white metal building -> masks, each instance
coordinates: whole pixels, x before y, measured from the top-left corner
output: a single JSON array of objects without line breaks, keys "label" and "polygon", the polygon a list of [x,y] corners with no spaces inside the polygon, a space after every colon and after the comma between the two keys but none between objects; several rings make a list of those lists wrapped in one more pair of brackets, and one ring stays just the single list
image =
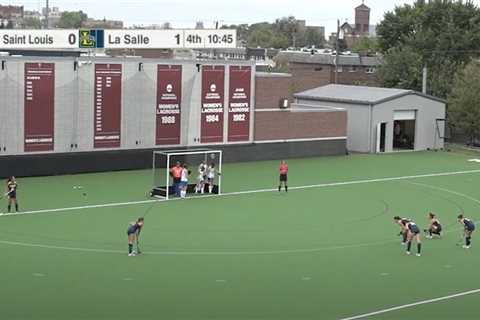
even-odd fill
[{"label": "white metal building", "polygon": [[446,114],[446,102],[441,99],[410,90],[341,85],[327,85],[295,94],[296,103],[300,105],[323,106],[342,108],[348,110],[348,120],[347,131],[348,139],[347,144],[348,150],[356,152],[373,153],[415,150],[440,149],[444,147],[445,118]]}]

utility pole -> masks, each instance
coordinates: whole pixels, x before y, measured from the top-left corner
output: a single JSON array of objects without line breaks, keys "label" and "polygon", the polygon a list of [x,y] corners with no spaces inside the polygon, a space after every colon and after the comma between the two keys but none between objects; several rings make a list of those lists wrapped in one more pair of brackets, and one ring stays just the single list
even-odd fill
[{"label": "utility pole", "polygon": [[423,95],[424,94],[427,94],[427,77],[428,71],[427,72],[427,67],[426,63],[423,69],[422,90]]},{"label": "utility pole", "polygon": [[339,52],[340,26],[340,21],[338,18],[337,23],[337,27],[336,42],[336,46],[335,65],[335,78],[334,80],[335,84],[338,84],[338,70]]},{"label": "utility pole", "polygon": [[45,17],[45,29],[48,29],[49,27],[49,0],[46,0]]}]

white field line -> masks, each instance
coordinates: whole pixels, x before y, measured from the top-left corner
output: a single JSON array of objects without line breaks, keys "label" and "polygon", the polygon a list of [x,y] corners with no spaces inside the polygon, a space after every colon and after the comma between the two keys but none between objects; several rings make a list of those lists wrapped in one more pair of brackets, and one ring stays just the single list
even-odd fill
[{"label": "white field line", "polygon": [[346,318],[338,319],[341,320],[353,320],[362,319],[382,314],[394,311],[415,307],[421,305],[434,303],[438,302],[457,298],[469,295],[476,294],[480,293],[480,289],[476,289],[474,290],[468,291],[437,298],[433,299],[426,300],[413,303],[389,308],[373,312]]},{"label": "white field line", "polygon": [[[308,185],[293,187],[289,187],[289,190],[299,190],[317,188],[321,188],[341,186],[363,184],[383,182],[404,180],[434,177],[450,176],[476,173],[480,173],[480,170],[469,170],[465,171],[460,171],[414,175],[394,177],[379,178],[358,180]],[[81,206],[39,210],[5,214],[0,214],[1,217],[30,214],[49,213],[73,211],[88,209],[127,206],[167,201],[166,200],[148,200],[125,202],[111,203]],[[200,199],[212,197],[220,197],[242,195],[249,194],[273,192],[279,192],[275,187],[270,189],[260,189],[225,193],[218,195],[207,195],[199,197],[192,197],[184,199],[180,199],[176,198],[171,200],[185,200]]]},{"label": "white field line", "polygon": [[[220,256],[243,255],[270,255],[312,253],[350,249],[379,246],[385,245],[398,242],[397,238],[380,241],[365,243],[361,243],[341,245],[324,247],[274,250],[242,251],[218,251],[205,249],[197,251],[183,251],[179,250],[175,251],[151,251],[143,252],[142,255],[180,256],[184,255],[197,256]],[[0,240],[0,244],[13,246],[37,248],[58,250],[97,253],[125,254],[124,250],[93,248],[71,247],[51,245],[4,240]],[[444,232],[445,235],[462,229],[452,229]]]},{"label": "white field line", "polygon": [[[146,254],[153,255],[209,255],[213,256],[228,255],[268,255],[285,254],[308,253],[315,253],[323,251],[331,251],[336,250],[356,248],[378,246],[390,243],[397,242],[397,240],[384,240],[384,241],[365,243],[361,243],[327,247],[283,250],[257,251],[216,251],[212,250],[208,251],[181,251],[150,251]],[[0,244],[25,247],[33,247],[47,249],[52,249],[70,251],[90,252],[99,253],[113,253],[115,254],[124,253],[124,251],[108,249],[102,249],[88,248],[74,247],[56,246],[50,245],[0,240]],[[442,188],[442,191],[453,193],[480,204],[480,200],[468,196],[448,189]],[[458,231],[455,229],[451,230],[447,230],[444,234]],[[425,185],[423,186],[433,187],[435,186]]]},{"label": "white field line", "polygon": [[458,192],[444,188],[431,185],[427,184],[420,183],[414,182],[408,182],[411,184],[428,188],[439,191],[441,191],[453,194],[459,196],[463,197],[477,203],[478,204],[480,204],[480,200],[474,198],[470,196],[463,193]]}]

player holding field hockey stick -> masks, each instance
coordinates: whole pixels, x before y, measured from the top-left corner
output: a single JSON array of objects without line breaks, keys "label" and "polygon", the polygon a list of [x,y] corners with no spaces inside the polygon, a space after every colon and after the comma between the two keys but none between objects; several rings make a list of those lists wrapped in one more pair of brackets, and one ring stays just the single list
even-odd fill
[{"label": "player holding field hockey stick", "polygon": [[461,214],[458,217],[458,222],[464,227],[464,231],[465,245],[463,245],[463,248],[468,249],[470,249],[471,243],[471,236],[474,230],[475,230],[475,226],[474,222],[470,219],[463,216],[465,215]]},{"label": "player holding field hockey stick", "polygon": [[141,230],[143,228],[144,224],[144,217],[139,217],[136,222],[131,222],[127,231],[128,239],[128,256],[135,256],[136,254],[137,253],[133,250],[133,246],[135,242],[137,245],[137,249],[138,253],[142,253],[138,250],[138,241]]},{"label": "player holding field hockey stick", "polygon": [[8,205],[7,209],[9,214],[11,211],[11,207],[12,203],[14,203],[16,212],[18,212],[19,208],[17,200],[17,195],[16,193],[18,185],[14,176],[12,176],[7,179],[7,181],[6,185],[7,191],[5,194],[6,197],[8,197]]},{"label": "player holding field hockey stick", "polygon": [[407,218],[400,218],[399,216],[395,216],[394,218],[394,222],[399,225],[401,230],[400,231],[399,235],[403,236],[402,237],[402,241],[401,244],[406,246],[408,234],[408,230],[407,225],[411,220]]},{"label": "player holding field hockey stick", "polygon": [[420,230],[414,221],[409,221],[406,225],[408,231],[407,238],[407,247],[406,254],[409,255],[411,254],[410,249],[411,251],[411,243],[414,238],[417,244],[417,254],[416,254],[418,257],[421,256],[421,237]]}]

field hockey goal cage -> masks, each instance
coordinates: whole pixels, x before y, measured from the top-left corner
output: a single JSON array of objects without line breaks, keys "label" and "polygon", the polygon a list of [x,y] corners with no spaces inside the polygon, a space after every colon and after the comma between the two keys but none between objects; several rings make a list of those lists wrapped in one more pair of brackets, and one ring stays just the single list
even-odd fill
[{"label": "field hockey goal cage", "polygon": [[[178,182],[178,174],[176,180],[174,176],[178,166],[182,167],[186,165],[188,173],[188,181],[186,186],[187,196],[197,196],[217,194],[221,194],[222,172],[222,151],[209,149],[190,149],[188,150],[180,150],[158,151],[153,151],[153,166],[152,164],[153,185],[151,191],[151,196],[160,198],[169,199],[174,198],[179,196],[181,186]],[[202,164],[204,170],[200,169]]]},{"label": "field hockey goal cage", "polygon": [[443,148],[446,141],[451,138],[451,129],[448,125],[447,119],[443,118],[437,118],[435,124],[434,146],[434,149]]}]

